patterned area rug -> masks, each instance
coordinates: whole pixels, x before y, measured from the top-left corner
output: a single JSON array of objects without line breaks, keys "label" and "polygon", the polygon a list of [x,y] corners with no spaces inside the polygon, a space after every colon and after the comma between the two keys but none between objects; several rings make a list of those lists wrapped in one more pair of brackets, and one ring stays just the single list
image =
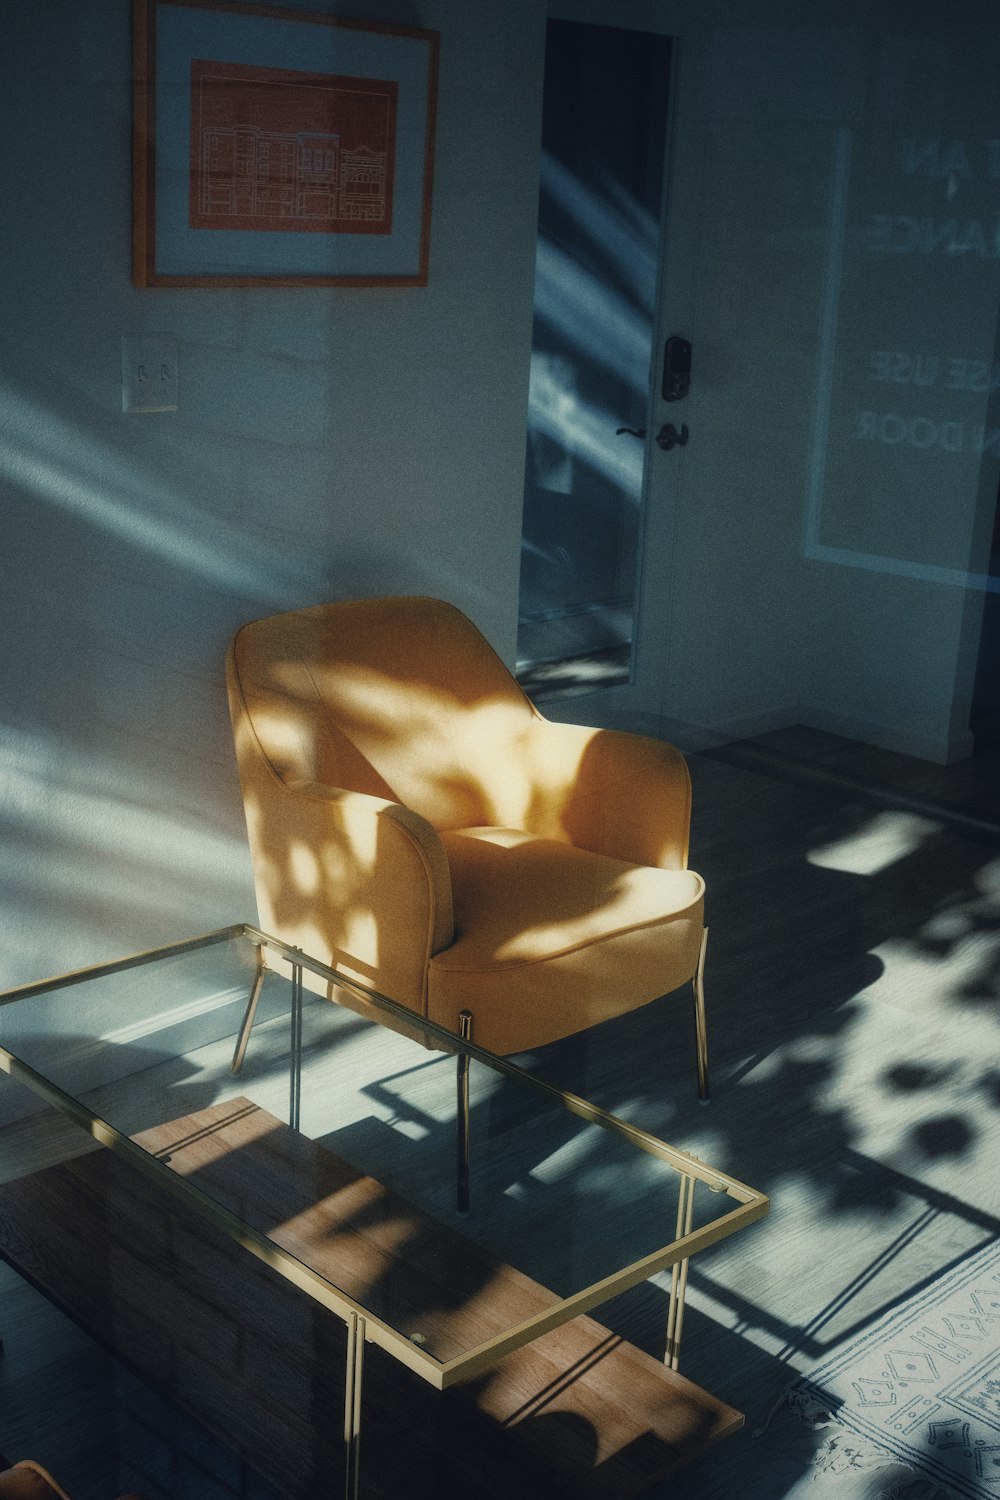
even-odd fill
[{"label": "patterned area rug", "polygon": [[786,1399],[814,1424],[825,1416],[888,1456],[883,1462],[897,1461],[963,1500],[1000,1500],[1000,1241],[993,1241],[919,1293],[889,1312],[822,1366],[793,1384]]}]

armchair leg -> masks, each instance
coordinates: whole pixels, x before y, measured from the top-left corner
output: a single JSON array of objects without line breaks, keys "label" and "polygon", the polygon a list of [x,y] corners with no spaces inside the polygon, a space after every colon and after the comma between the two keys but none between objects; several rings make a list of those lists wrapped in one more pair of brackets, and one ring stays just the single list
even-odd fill
[{"label": "armchair leg", "polygon": [[697,968],[692,981],[695,1017],[698,1087],[699,1102],[706,1103],[710,1101],[706,1020],[704,989],[704,971],[708,931],[706,927],[703,932],[701,946]]},{"label": "armchair leg", "polygon": [[[456,1208],[459,1213],[469,1212],[470,1144],[471,1135],[470,1122],[469,1079],[470,1059],[468,1053],[460,1052],[457,1058],[457,1098],[456,1102],[457,1152]],[[463,1010],[460,1016],[460,1035],[465,1040],[472,1040],[472,1013]]]},{"label": "armchair leg", "polygon": [[264,978],[264,969],[262,949],[258,946],[257,955],[257,968],[251,989],[250,995],[238,1037],[230,1070],[235,1074],[239,1073],[243,1063],[251,1029],[254,1021]]}]

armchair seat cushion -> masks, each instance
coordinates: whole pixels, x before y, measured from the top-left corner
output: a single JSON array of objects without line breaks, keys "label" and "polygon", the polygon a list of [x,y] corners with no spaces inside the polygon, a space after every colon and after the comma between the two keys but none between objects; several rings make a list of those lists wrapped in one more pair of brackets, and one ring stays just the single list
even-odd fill
[{"label": "armchair seat cushion", "polygon": [[690,979],[696,969],[703,928],[704,882],[695,872],[638,866],[514,828],[468,828],[440,834],[451,872],[456,940],[429,960],[427,1005],[430,1019],[457,1031],[462,1010],[474,1013],[474,1041],[501,1054],[525,1050],[588,1027],[668,993]]}]

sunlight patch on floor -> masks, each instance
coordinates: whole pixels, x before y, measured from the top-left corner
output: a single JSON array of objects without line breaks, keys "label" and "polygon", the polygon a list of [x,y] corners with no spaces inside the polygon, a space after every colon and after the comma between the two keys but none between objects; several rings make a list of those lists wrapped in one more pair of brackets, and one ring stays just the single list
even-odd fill
[{"label": "sunlight patch on floor", "polygon": [[874,875],[914,853],[927,838],[940,831],[940,825],[931,819],[907,812],[897,811],[883,811],[874,816],[863,829],[806,853],[807,862],[815,867],[864,876]]}]

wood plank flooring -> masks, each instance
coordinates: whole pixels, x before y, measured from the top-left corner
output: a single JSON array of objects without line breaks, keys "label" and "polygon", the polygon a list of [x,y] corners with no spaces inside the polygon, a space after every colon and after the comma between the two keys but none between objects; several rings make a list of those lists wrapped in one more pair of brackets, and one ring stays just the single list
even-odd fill
[{"label": "wood plank flooring", "polygon": [[[294,1288],[116,1157],[98,1151],[0,1185],[0,1246],[15,1264],[146,1376],[297,1500],[335,1493],[344,1468],[334,1413],[344,1408],[344,1326],[307,1302]],[[384,1500],[452,1492],[490,1451],[493,1463],[474,1488],[486,1500],[503,1500],[529,1476],[545,1475],[568,1500],[627,1500],[742,1425],[742,1416],[587,1317],[579,1317],[498,1361],[485,1376],[440,1394],[371,1348],[373,1380],[365,1382],[363,1439],[365,1491]],[[557,1303],[557,1297],[447,1226],[425,1220],[412,1205],[244,1099],[235,1099],[143,1133],[136,1139],[213,1197],[402,1330],[418,1327],[428,1352],[445,1359]],[[408,1252],[415,1239],[423,1244],[418,1259]]]},{"label": "wood plank flooring", "polygon": [[[814,1468],[826,1437],[769,1414],[789,1381],[821,1360],[880,1312],[926,1283],[1000,1228],[1000,1073],[997,1014],[1000,935],[1000,841],[996,825],[996,759],[941,769],[803,730],[691,757],[695,809],[691,862],[707,879],[710,935],[706,976],[714,1101],[700,1109],[693,1088],[693,1041],[687,997],[668,1000],[538,1055],[532,1066],[771,1194],[771,1217],[692,1264],[682,1356],[683,1373],[748,1414],[746,1430],[649,1498],[678,1500],[868,1500],[872,1475]],[[8,1350],[0,1362],[0,1447],[16,1458],[45,1435],[54,1467],[77,1454],[80,1500],[100,1500],[135,1483],[135,1469],[101,1469],[102,1444],[114,1445],[121,1464],[145,1445],[167,1479],[161,1495],[259,1496],[233,1459],[192,1446],[193,1458],[165,1439],[152,1414],[77,1334],[0,1267],[0,1322]],[[656,1356],[662,1353],[667,1289],[658,1278],[601,1310],[602,1322]],[[183,1488],[193,1471],[203,1488]]]},{"label": "wood plank flooring", "polygon": [[684,1369],[747,1411],[747,1429],[723,1452],[706,1457],[682,1492],[686,1500],[860,1499],[883,1491],[894,1476],[835,1467],[825,1432],[811,1433],[781,1416],[756,1437],[791,1378],[821,1361],[885,1308],[919,1288],[1000,1229],[1000,1034],[1000,757],[995,753],[948,769],[798,729],[692,759],[695,816],[691,862],[708,880],[710,1042],[715,1062],[715,1096],[704,1117],[674,1099],[647,1123],[772,1194],[772,1215],[752,1237],[713,1252],[693,1266]]}]

